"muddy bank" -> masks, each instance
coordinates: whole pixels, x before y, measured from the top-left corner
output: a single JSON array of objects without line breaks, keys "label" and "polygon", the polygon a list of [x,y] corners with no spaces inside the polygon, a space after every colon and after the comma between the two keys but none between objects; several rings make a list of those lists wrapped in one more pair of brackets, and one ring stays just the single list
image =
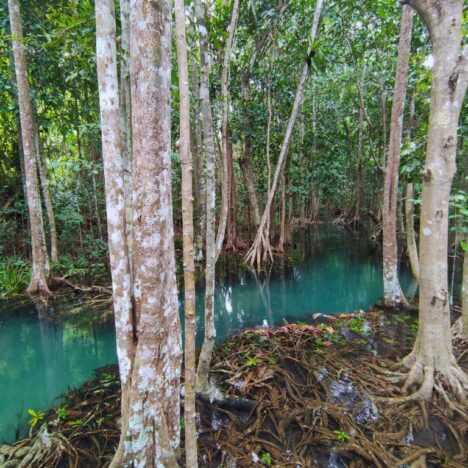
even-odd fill
[{"label": "muddy bank", "polygon": [[[466,459],[467,431],[467,407],[448,408],[447,403],[435,395],[430,403],[408,402],[404,403],[382,402],[379,397],[400,397],[400,385],[389,375],[399,358],[405,355],[411,347],[417,328],[414,315],[382,313],[376,310],[369,313],[328,319],[319,324],[290,324],[279,327],[248,330],[231,338],[216,348],[212,371],[213,391],[210,396],[198,399],[200,465],[208,467],[228,466],[235,467],[267,466],[296,467],[438,466],[463,467]],[[96,467],[108,465],[118,441],[119,428],[120,392],[116,366],[108,366],[97,371],[95,378],[65,395],[65,403],[49,411],[34,427],[32,436],[11,446],[0,446],[0,466],[12,467],[23,466],[51,467],[64,466]]]}]

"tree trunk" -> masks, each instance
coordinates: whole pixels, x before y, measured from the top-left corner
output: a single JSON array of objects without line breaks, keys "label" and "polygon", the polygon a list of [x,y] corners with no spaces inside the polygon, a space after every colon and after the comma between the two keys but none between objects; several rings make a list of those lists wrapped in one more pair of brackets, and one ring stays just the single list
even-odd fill
[{"label": "tree trunk", "polygon": [[132,252],[132,219],[133,215],[132,172],[132,161],[133,157],[132,140],[131,90],[129,61],[130,57],[130,0],[120,0],[121,41],[120,82],[120,104],[121,126],[121,137],[124,178],[124,192],[126,212],[126,233],[130,264],[131,266]]},{"label": "tree trunk", "polygon": [[49,189],[49,183],[47,175],[47,167],[44,153],[44,149],[40,137],[38,128],[36,124],[35,133],[35,143],[36,159],[38,167],[40,179],[49,225],[51,249],[51,259],[54,263],[58,261],[58,244],[56,227],[55,216],[52,200]]},{"label": "tree trunk", "polygon": [[410,4],[418,11],[429,31],[434,62],[432,74],[431,101],[425,166],[423,177],[420,236],[420,261],[419,328],[413,350],[403,361],[410,369],[404,388],[408,389],[415,385],[421,385],[415,396],[429,399],[437,379],[440,381],[439,388],[443,385],[457,394],[461,399],[465,399],[465,388],[468,384],[467,376],[458,365],[452,352],[447,272],[449,199],[453,177],[456,170],[457,126],[468,78],[468,48],[461,56],[461,29],[463,0],[411,0]]},{"label": "tree trunk", "polygon": [[251,162],[251,150],[252,144],[250,135],[251,121],[248,106],[250,95],[250,82],[249,84],[250,75],[248,75],[243,78],[242,87],[242,95],[244,110],[244,129],[246,133],[243,137],[243,152],[242,156],[239,160],[239,165],[244,177],[254,226],[257,230],[260,223],[260,218],[259,209]]},{"label": "tree trunk", "polygon": [[135,350],[132,302],[132,288],[126,236],[126,220],[124,192],[124,168],[121,147],[120,121],[115,32],[115,13],[113,0],[97,0],[95,5],[96,9],[96,48],[102,140],[102,153],[104,165],[105,190],[109,247],[117,346],[122,392],[121,408],[122,412],[122,429],[121,438],[114,465],[118,465],[122,455],[126,429],[128,425],[128,402]]},{"label": "tree trunk", "polygon": [[[133,284],[134,310],[132,314],[116,317],[118,334],[122,342],[118,343],[120,368],[123,379],[121,440],[111,466],[177,467],[175,452],[179,449],[180,433],[180,382],[181,350],[173,239],[170,130],[171,24],[171,3],[167,0],[160,0],[149,3],[143,0],[136,0],[131,3],[130,19],[131,37],[130,52],[132,65],[131,78],[133,173],[138,185],[134,187],[133,246]],[[112,122],[114,142],[120,134],[118,87],[115,46],[115,20],[113,0],[102,0],[96,4],[96,17],[100,39],[98,57],[105,57],[98,67],[102,75],[102,98],[107,98],[115,116]],[[124,230],[125,220],[124,186],[122,177],[117,185],[120,235],[108,234],[111,241],[125,242]],[[123,279],[125,286],[132,284],[128,267]],[[111,214],[108,224],[116,222],[116,216]]]},{"label": "tree trunk", "polygon": [[226,250],[237,251],[238,246],[237,231],[237,194],[233,160],[233,147],[231,139],[232,135],[230,126],[228,123],[227,136],[228,142],[226,148],[226,155],[228,163],[228,182],[227,186],[229,187],[229,201],[228,224],[227,229]]},{"label": "tree trunk", "polygon": [[[286,156],[288,152],[291,138],[296,119],[302,100],[305,87],[310,70],[310,58],[307,58],[304,64],[297,88],[293,106],[280,152],[273,180],[268,195],[267,201],[255,239],[245,258],[247,262],[260,268],[262,261],[266,261],[268,257],[273,261],[272,251],[269,238],[270,236],[269,229],[266,229],[270,222],[270,211],[278,183],[279,177],[282,170]],[[311,32],[311,46],[314,43],[318,29],[323,0],[317,0],[312,29]]]},{"label": "tree trunk", "polygon": [[198,96],[200,83],[198,77],[198,64],[194,60],[192,68],[192,82],[193,115],[192,136],[191,140],[192,150],[192,154],[194,162],[194,183],[197,219],[198,229],[195,230],[195,260],[200,262],[203,258],[203,252],[206,233],[206,184],[205,175],[203,167],[203,154],[202,131],[202,126],[200,118],[200,101]]},{"label": "tree trunk", "polygon": [[19,0],[9,0],[8,4],[12,38],[13,53],[15,66],[18,99],[20,114],[22,141],[24,160],[28,210],[30,222],[32,257],[32,271],[30,283],[27,289],[28,294],[50,295],[48,284],[49,267],[47,251],[45,247],[45,239],[39,185],[38,180],[34,139],[35,127],[32,104],[30,94],[21,20],[19,5]]},{"label": "tree trunk", "polygon": [[183,0],[175,0],[176,33],[180,104],[179,120],[180,134],[180,149],[182,173],[182,207],[183,241],[184,283],[185,337],[185,397],[184,402],[186,466],[196,468],[198,464],[197,457],[197,443],[195,393],[196,368],[195,351],[196,328],[195,315],[195,281],[194,248],[193,204],[192,181],[192,155],[190,149],[190,101],[185,24],[186,17]]},{"label": "tree trunk", "polygon": [[414,196],[415,196],[413,183],[411,182],[406,184],[405,205],[406,234],[407,248],[412,273],[415,279],[419,281],[419,266],[418,251],[414,226]]},{"label": "tree trunk", "polygon": [[228,118],[229,76],[230,64],[237,23],[239,12],[239,0],[234,0],[230,24],[228,30],[228,36],[224,53],[224,57],[221,81],[222,113],[222,123],[221,127],[222,145],[222,149],[221,153],[222,157],[222,191],[221,210],[216,241],[216,260],[219,256],[223,245],[226,228],[229,209],[229,203],[231,196],[231,192],[229,174],[229,146],[232,143],[229,141],[228,128],[229,122]]},{"label": "tree trunk", "polygon": [[385,172],[383,207],[383,222],[382,226],[383,238],[383,268],[384,302],[387,306],[393,307],[407,304],[401,288],[398,277],[397,228],[397,204],[401,138],[402,140],[403,115],[407,84],[411,43],[413,18],[413,12],[411,6],[403,5],[402,13],[396,72],[390,129],[390,137],[387,162]]}]

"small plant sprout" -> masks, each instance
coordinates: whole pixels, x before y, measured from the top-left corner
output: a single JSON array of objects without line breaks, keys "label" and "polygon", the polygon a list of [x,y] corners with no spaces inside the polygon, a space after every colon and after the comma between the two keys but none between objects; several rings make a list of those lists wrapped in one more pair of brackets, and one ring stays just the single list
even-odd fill
[{"label": "small plant sprout", "polygon": [[268,466],[271,466],[272,462],[271,455],[267,452],[261,453],[260,460]]},{"label": "small plant sprout", "polygon": [[250,357],[248,354],[246,357],[247,358],[246,365],[248,367],[253,367],[257,366],[260,362],[260,358],[259,360],[255,355],[254,357]]},{"label": "small plant sprout", "polygon": [[336,436],[337,439],[341,442],[347,442],[350,438],[349,434],[342,430],[335,430],[333,431]]},{"label": "small plant sprout", "polygon": [[36,411],[33,409],[28,409],[28,414],[32,417],[30,421],[29,420],[29,425],[33,428],[40,422],[44,419],[45,413],[46,412],[40,411]]},{"label": "small plant sprout", "polygon": [[60,407],[56,409],[56,411],[57,415],[60,420],[64,420],[68,419],[69,415],[69,411],[64,407]]}]

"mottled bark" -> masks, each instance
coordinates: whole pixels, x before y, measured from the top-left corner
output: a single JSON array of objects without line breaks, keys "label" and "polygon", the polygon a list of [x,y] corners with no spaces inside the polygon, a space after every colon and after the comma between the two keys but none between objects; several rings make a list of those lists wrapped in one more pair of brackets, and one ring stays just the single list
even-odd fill
[{"label": "mottled bark", "polygon": [[121,146],[120,121],[115,32],[115,13],[113,0],[96,0],[96,49],[102,141],[102,152],[104,167],[105,190],[109,248],[117,347],[122,390],[122,435],[113,466],[119,466],[124,444],[129,412],[127,405],[131,374],[135,352],[132,317],[132,288],[127,246],[124,189],[124,170]]},{"label": "mottled bark", "polygon": [[180,105],[179,119],[180,137],[180,150],[182,173],[182,206],[183,240],[184,294],[185,326],[185,397],[184,402],[186,466],[194,468],[198,467],[195,395],[196,367],[195,352],[196,327],[195,316],[195,281],[194,248],[193,202],[192,183],[192,155],[190,149],[190,101],[185,24],[184,0],[175,0],[176,34]]},{"label": "mottled bark", "polygon": [[229,79],[230,65],[239,11],[239,0],[234,0],[230,23],[228,29],[228,36],[225,48],[221,80],[222,118],[221,128],[222,144],[222,149],[221,153],[222,157],[222,190],[221,209],[216,240],[216,259],[218,258],[223,246],[229,210],[231,194],[229,171],[229,165],[232,164],[232,150],[229,155],[229,146],[230,144],[228,132],[229,121],[228,117],[229,109]]},{"label": "mottled bark", "polygon": [[201,4],[201,0],[195,0],[195,14],[198,27],[200,46],[200,108],[202,116],[204,147],[205,147],[206,181],[206,250],[205,290],[204,335],[204,339],[199,358],[196,380],[196,388],[198,392],[208,392],[208,375],[216,334],[214,322],[214,300],[215,278],[216,250],[215,214],[216,198],[216,176],[215,172],[216,162],[216,157],[213,132],[213,125],[209,93],[210,56],[204,10]]},{"label": "mottled bark", "polygon": [[430,114],[422,193],[420,232],[420,261],[419,328],[413,350],[403,361],[410,369],[404,389],[408,389],[415,385],[421,385],[415,396],[429,399],[437,380],[464,400],[468,380],[466,374],[459,367],[452,353],[447,268],[449,198],[452,182],[456,169],[457,127],[468,78],[468,48],[461,53],[462,0],[411,0],[411,4],[421,16],[429,31],[433,58]]},{"label": "mottled bark", "polygon": [[120,105],[121,127],[121,140],[124,175],[124,192],[126,212],[126,233],[129,256],[131,265],[132,253],[133,249],[132,244],[132,223],[133,211],[132,188],[132,127],[131,104],[130,63],[130,0],[120,0],[121,41],[120,42],[121,53],[120,68]]},{"label": "mottled bark", "polygon": [[397,206],[401,139],[403,126],[403,115],[407,84],[411,43],[413,19],[413,12],[411,6],[403,5],[402,12],[398,53],[390,129],[390,137],[387,162],[385,172],[383,206],[382,212],[383,216],[382,232],[383,236],[383,268],[384,302],[388,307],[398,306],[406,303],[398,278],[397,226]]},{"label": "mottled bark", "polygon": [[47,175],[47,166],[44,154],[44,150],[42,142],[40,138],[39,131],[36,124],[35,133],[35,143],[36,159],[38,167],[40,182],[44,199],[49,226],[50,241],[51,249],[51,260],[54,262],[58,261],[58,245],[55,215],[49,188],[49,181]]},{"label": "mottled bark", "polygon": [[[255,239],[246,256],[246,260],[252,267],[255,263],[259,268],[261,264],[269,258],[273,260],[269,229],[267,229],[270,223],[270,212],[277,186],[280,174],[283,168],[285,159],[288,152],[294,126],[303,96],[305,87],[310,71],[310,61],[308,58],[304,63],[296,91],[295,99],[288,122],[287,127],[280,152],[275,172],[268,195],[267,201]],[[310,38],[312,47],[315,40],[318,30],[323,0],[317,0],[311,34]]]},{"label": "mottled bark", "polygon": [[37,174],[36,154],[34,141],[35,126],[29,86],[24,43],[19,4],[19,0],[8,0],[8,4],[16,78],[18,101],[20,113],[21,133],[24,161],[27,200],[30,225],[32,257],[32,268],[31,279],[27,291],[30,294],[50,295],[48,284],[49,267],[47,250],[45,248],[45,238],[39,184]]},{"label": "mottled bark", "polygon": [[[133,188],[133,284],[134,310],[131,317],[122,316],[123,323],[117,325],[125,338],[130,337],[126,343],[119,344],[119,362],[123,388],[121,441],[111,466],[175,467],[180,438],[180,385],[181,349],[173,240],[170,136],[171,18],[171,3],[167,0],[160,0],[149,3],[143,0],[136,0],[131,3],[130,19],[131,37],[130,51],[131,63],[132,140],[133,150],[133,174],[138,183]],[[112,78],[105,78],[103,85],[109,86],[110,102],[114,106],[113,135],[115,140],[120,133],[118,86],[115,53],[115,23],[113,2],[109,0],[96,3],[98,28],[103,34],[99,56],[108,57],[109,62],[102,66],[104,73],[112,73]],[[125,221],[124,183],[122,177],[119,183],[119,226],[123,228]],[[129,268],[124,280],[131,282]]]}]

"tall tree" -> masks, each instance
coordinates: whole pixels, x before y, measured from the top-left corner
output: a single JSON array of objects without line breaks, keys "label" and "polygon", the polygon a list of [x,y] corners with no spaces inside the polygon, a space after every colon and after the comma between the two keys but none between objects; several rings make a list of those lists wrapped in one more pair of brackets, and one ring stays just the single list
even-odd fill
[{"label": "tall tree", "polygon": [[193,204],[192,179],[192,155],[190,149],[190,100],[185,23],[185,18],[184,0],[175,0],[176,35],[180,104],[179,120],[180,134],[180,149],[182,172],[182,205],[183,239],[184,288],[185,330],[185,397],[184,401],[186,465],[194,468],[198,467],[197,456],[197,444],[195,394],[196,369],[195,352],[196,327],[195,316],[195,282]]},{"label": "tall tree", "polygon": [[461,53],[463,0],[409,0],[409,4],[419,13],[429,31],[433,58],[431,99],[426,157],[423,179],[420,231],[420,259],[419,328],[413,350],[403,361],[410,370],[403,389],[409,389],[415,385],[421,385],[413,397],[429,398],[436,383],[435,379],[441,379],[443,384],[464,399],[468,378],[456,361],[452,351],[447,273],[449,200],[452,182],[456,169],[457,127],[462,104],[468,82],[468,47]]},{"label": "tall tree", "polygon": [[213,132],[213,122],[211,110],[209,91],[210,71],[210,56],[204,9],[200,0],[195,0],[195,14],[199,33],[200,51],[200,85],[199,92],[205,152],[206,176],[206,257],[205,280],[204,327],[204,339],[198,362],[196,381],[196,388],[198,392],[208,392],[208,373],[216,335],[216,331],[214,323],[214,300],[215,278],[216,250],[215,212],[216,200],[216,176],[215,172],[216,162],[216,157]]},{"label": "tall tree", "polygon": [[37,173],[37,167],[35,145],[35,126],[32,103],[30,93],[25,50],[19,4],[19,0],[8,0],[8,6],[11,30],[19,109],[20,111],[21,133],[26,185],[26,192],[30,225],[32,258],[32,270],[31,279],[27,290],[29,294],[51,295],[48,285],[49,267],[48,255],[45,244],[45,238],[39,185]]},{"label": "tall tree", "polygon": [[408,5],[403,5],[402,12],[394,92],[391,116],[390,133],[390,139],[388,149],[388,155],[385,170],[383,206],[383,224],[382,228],[383,238],[383,269],[384,303],[390,307],[405,305],[406,301],[399,282],[398,275],[397,220],[397,203],[401,139],[402,141],[403,116],[406,93],[411,45],[413,18],[413,9]]},{"label": "tall tree", "polygon": [[222,189],[221,210],[216,241],[216,259],[218,258],[223,246],[229,210],[230,199],[232,198],[230,184],[233,183],[233,177],[229,177],[229,168],[232,167],[232,148],[229,136],[229,77],[230,65],[235,35],[239,13],[239,0],[234,0],[233,5],[230,23],[228,29],[228,36],[224,52],[223,66],[222,70],[221,83],[222,115],[221,129],[222,143],[222,179],[223,185]]},{"label": "tall tree", "polygon": [[[269,189],[267,201],[255,239],[246,256],[246,261],[253,265],[256,263],[259,268],[262,261],[266,261],[269,256],[272,260],[272,250],[270,242],[270,234],[268,228],[270,224],[270,213],[280,174],[283,169],[285,159],[288,152],[294,126],[302,100],[311,65],[311,56],[308,56],[305,60],[299,80],[293,105],[287,126],[286,132],[284,137],[271,187]],[[323,2],[323,0],[317,0],[310,38],[310,46],[312,51],[313,49],[318,29]]]}]

